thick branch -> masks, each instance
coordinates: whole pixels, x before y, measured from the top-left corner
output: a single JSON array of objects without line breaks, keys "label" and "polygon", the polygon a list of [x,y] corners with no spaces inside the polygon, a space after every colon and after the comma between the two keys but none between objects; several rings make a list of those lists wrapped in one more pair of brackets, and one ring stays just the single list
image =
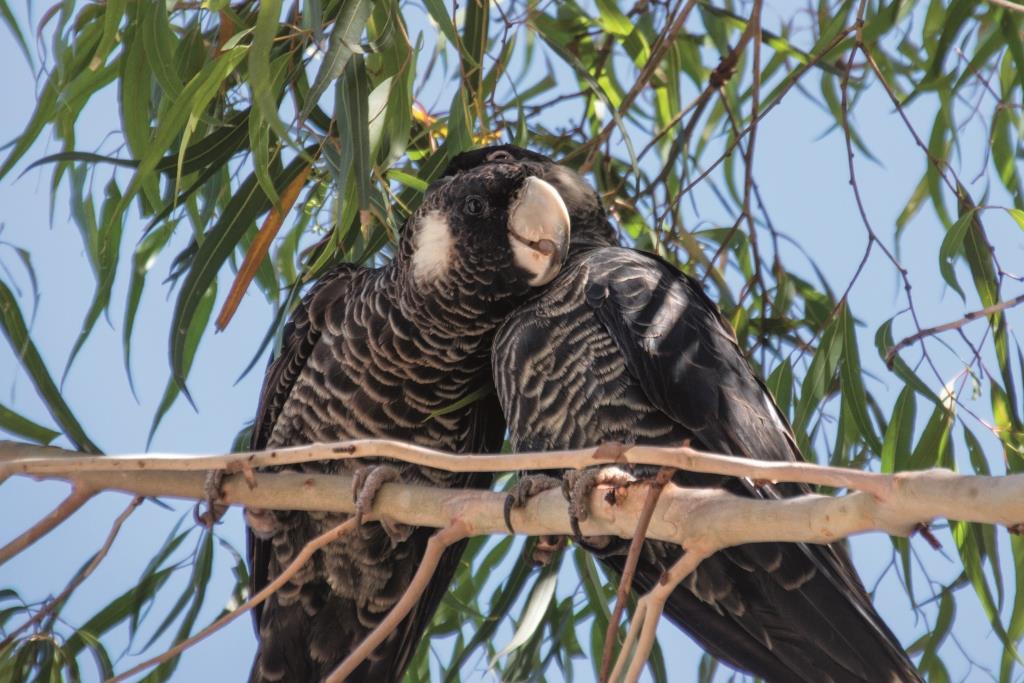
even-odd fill
[{"label": "thick branch", "polygon": [[[705,557],[728,546],[767,541],[827,543],[872,529],[907,536],[923,523],[937,517],[1018,527],[1024,519],[1024,474],[996,477],[959,475],[944,469],[886,475],[797,463],[760,462],[678,448],[604,446],[600,448],[555,453],[502,456],[455,456],[391,441],[353,441],[347,443],[227,456],[83,457],[58,449],[0,444],[0,476],[19,474],[70,481],[75,491],[60,508],[98,490],[118,490],[140,495],[206,499],[205,470],[215,467],[244,474],[226,478],[221,502],[264,508],[354,513],[350,475],[319,475],[296,472],[253,473],[252,467],[325,458],[384,456],[457,471],[583,467],[596,464],[646,463],[762,480],[795,481],[861,489],[839,497],[808,495],[781,501],[742,498],[719,489],[687,489],[668,484],[657,499],[646,537],[678,544],[687,551],[651,593],[642,598],[615,668],[620,675],[629,650],[636,648],[625,679],[635,681],[648,655],[666,595]],[[388,482],[375,497],[369,517],[411,525],[444,528],[444,533],[478,535],[507,533],[504,514],[505,494],[486,491],[441,489]],[[608,498],[605,485],[596,487],[591,495],[588,517],[580,523],[585,536],[613,535],[631,539],[650,504],[648,487],[657,483],[629,487]],[[525,507],[512,511],[516,531],[531,536],[567,535],[573,532],[561,491],[553,489],[531,498]],[[162,661],[223,625],[222,621],[157,658]],[[273,585],[225,619],[233,618],[276,589]],[[417,592],[410,590],[399,603],[416,602]],[[398,609],[381,628],[402,617]],[[434,551],[440,552],[443,539],[436,539]]]},{"label": "thick branch", "polygon": [[[749,542],[780,541],[828,543],[852,534],[878,529],[894,535],[910,535],[915,525],[938,517],[1010,526],[1024,522],[1024,474],[995,477],[958,475],[943,469],[887,475],[816,466],[808,463],[771,463],[703,454],[688,448],[633,447],[618,458],[618,462],[639,462],[764,480],[795,481],[867,489],[839,497],[811,495],[793,499],[767,501],[743,498],[718,490],[684,489],[669,484],[659,498],[647,537],[683,545],[721,548]],[[214,458],[123,458],[114,471],[89,471],[80,465],[106,459],[84,457],[17,460],[0,452],[0,461],[13,472],[66,480],[87,488],[117,490],[139,495],[205,499],[203,472],[153,472],[168,462],[177,467],[199,459],[206,463],[255,462],[255,455],[221,456]],[[503,517],[504,495],[486,491],[437,489],[403,484],[385,484],[375,500],[370,516],[418,526],[445,527],[456,517],[472,520],[474,535],[507,533]],[[251,488],[240,475],[226,479],[222,502],[263,508],[354,512],[350,476],[256,472]],[[617,461],[615,454],[594,458],[595,449],[554,454],[511,456],[452,456],[393,442],[352,442],[354,452],[375,453],[435,466],[458,465],[468,471],[486,470],[473,460],[499,464],[495,469],[534,469],[538,461],[545,468],[562,468]],[[591,516],[582,525],[583,534],[633,537],[646,493],[644,486],[630,488],[614,507],[605,500],[600,486],[591,497]],[[525,508],[512,511],[517,532],[533,536],[571,534],[571,527],[560,491],[554,490],[535,496]],[[332,447],[305,449],[305,461],[312,450],[330,455]],[[304,448],[276,452],[277,456],[303,454]],[[23,455],[39,451],[33,447],[23,447]]]}]

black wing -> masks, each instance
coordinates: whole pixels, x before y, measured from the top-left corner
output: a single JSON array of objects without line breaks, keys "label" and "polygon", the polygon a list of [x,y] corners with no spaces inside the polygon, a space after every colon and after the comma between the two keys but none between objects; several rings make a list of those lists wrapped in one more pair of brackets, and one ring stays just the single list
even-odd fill
[{"label": "black wing", "polygon": [[[359,680],[374,681],[397,681],[408,667],[433,619],[459,567],[469,539],[465,539],[449,547],[442,555],[435,571],[423,594],[410,613],[378,651],[386,650],[385,656],[365,664],[355,673]],[[473,412],[474,425],[469,436],[467,453],[495,453],[500,451],[504,440],[506,425],[497,397],[492,393],[478,401]],[[486,489],[490,486],[493,478],[490,473],[476,473],[463,480],[466,488]],[[414,532],[422,541],[421,557],[425,551],[426,542],[436,531],[431,528],[421,528]]]},{"label": "black wing", "polygon": [[[251,448],[258,451],[266,448],[281,410],[321,336],[327,307],[333,302],[343,301],[347,295],[352,277],[363,268],[350,264],[341,264],[323,275],[301,301],[284,327],[280,352],[270,363],[266,372],[252,433]],[[250,595],[254,595],[269,583],[268,574],[271,544],[269,540],[259,539],[247,528],[246,532],[247,554],[250,570]],[[252,614],[258,637],[263,604],[254,608]]]},{"label": "black wing", "polygon": [[[252,436],[252,449],[262,449],[268,446],[280,413],[321,336],[329,308],[341,305],[358,287],[353,281],[355,276],[366,269],[349,264],[341,264],[321,277],[295,310],[284,329],[281,351],[267,369]],[[396,681],[407,667],[458,569],[466,542],[460,542],[445,551],[424,594],[400,626],[353,675],[360,680]],[[496,452],[501,449],[506,423],[493,392],[472,406],[472,425],[465,448],[466,452]],[[247,552],[250,569],[250,594],[255,594],[268,584],[271,542],[257,537],[247,528]],[[335,613],[338,605],[326,606],[318,620],[326,631],[317,634],[327,641],[342,637],[341,626],[347,616]],[[280,624],[279,631],[288,630],[298,640],[281,651],[305,652],[309,644],[301,641],[307,631],[303,624]],[[434,529],[425,528],[414,531],[410,542],[421,556]],[[473,488],[488,488],[492,475],[481,473],[467,476],[458,484]],[[261,604],[253,610],[254,625],[258,636],[263,612]],[[303,663],[299,657],[292,665],[297,672]],[[332,643],[324,649],[336,648],[343,644]]]},{"label": "black wing", "polygon": [[[728,549],[709,559],[670,599],[665,611],[676,622],[684,625],[716,656],[778,680],[802,679],[812,666],[820,680],[920,680],[897,640],[877,614],[841,546],[763,543]],[[588,255],[589,273],[585,299],[622,353],[629,372],[637,379],[651,403],[694,436],[695,446],[754,459],[789,461],[802,459],[790,429],[770,394],[746,361],[731,329],[699,284],[662,259],[623,248],[600,249]],[[637,581],[644,590],[653,586],[671,556],[640,564]],[[758,489],[771,495],[794,495],[810,490],[804,486],[784,485]],[[755,492],[734,482],[726,487],[749,495]],[[680,483],[693,483],[685,473],[679,474]],[[822,646],[807,649],[808,638]],[[608,558],[613,565],[621,565],[621,558]]]}]

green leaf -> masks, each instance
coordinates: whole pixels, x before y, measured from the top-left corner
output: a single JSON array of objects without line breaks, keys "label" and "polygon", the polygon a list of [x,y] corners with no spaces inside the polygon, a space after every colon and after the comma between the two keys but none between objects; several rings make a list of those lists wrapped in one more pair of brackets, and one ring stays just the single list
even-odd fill
[{"label": "green leaf", "polygon": [[[342,0],[342,5],[329,38],[329,46],[308,94],[305,105],[300,113],[300,118],[306,118],[321,96],[333,82],[342,76],[349,61],[356,52],[361,50],[359,44],[371,12],[372,4],[369,0]],[[278,6],[278,16],[280,12],[280,0],[275,0],[274,4]],[[260,17],[262,21],[263,11],[261,7]],[[260,30],[257,24],[257,35]]]},{"label": "green leaf", "polygon": [[794,421],[794,428],[800,431],[806,431],[813,411],[832,390],[832,384],[841,358],[843,339],[841,332],[841,318],[837,318],[825,329],[816,352],[802,384]]},{"label": "green leaf", "polygon": [[919,470],[934,467],[951,466],[954,461],[952,454],[952,447],[950,441],[950,433],[953,421],[953,415],[940,403],[933,412],[922,433],[917,445],[908,461],[905,469],[912,470]]},{"label": "green leaf", "polygon": [[[46,125],[54,119],[58,111],[58,101],[68,96],[64,89],[86,69],[87,52],[90,56],[100,38],[100,29],[98,25],[92,25],[78,35],[75,55],[66,61],[63,69],[52,71],[46,80],[37,98],[36,108],[24,130],[15,140],[12,149],[0,167],[0,179],[7,175],[17,162],[34,143]],[[95,72],[87,70],[79,86],[98,86],[100,82],[109,72],[105,70]]]},{"label": "green leaf", "polygon": [[[201,301],[207,294],[219,271],[258,216],[271,208],[271,202],[256,181],[255,175],[251,175],[239,188],[231,198],[214,227],[204,236],[179,293],[172,319],[170,342],[170,358],[172,377],[180,386],[184,386],[185,371],[186,341],[192,328],[192,322]],[[307,162],[299,155],[287,167],[272,174],[275,186],[282,189],[295,178]],[[315,148],[311,147],[306,153],[314,153]]]},{"label": "green leaf", "polygon": [[421,193],[425,192],[429,186],[428,182],[423,180],[418,177],[397,169],[390,169],[387,173],[387,177],[396,181],[409,188]]},{"label": "green leaf", "polygon": [[32,65],[32,58],[29,46],[6,0],[0,0],[0,18],[7,26],[24,55],[27,62]]},{"label": "green leaf", "polygon": [[[207,289],[199,297],[190,313],[188,325],[181,336],[179,352],[179,364],[177,373],[173,374],[166,387],[153,419],[147,439],[147,449],[160,423],[181,392],[184,391],[185,381],[190,371],[195,353],[207,327],[216,297],[216,281],[209,284]],[[186,398],[190,398],[186,391]]]},{"label": "green leaf", "polygon": [[[238,46],[209,62],[191,79],[182,92],[164,113],[159,122],[148,155],[140,160],[139,165],[121,199],[111,213],[109,221],[120,221],[130,201],[138,191],[140,187],[157,168],[161,160],[163,151],[170,148],[174,140],[182,131],[189,118],[204,110],[216,94],[221,85],[233,72],[248,50],[247,46]],[[183,158],[179,152],[178,161],[178,174],[183,170]]]},{"label": "green leaf", "polygon": [[783,414],[790,417],[792,404],[794,383],[792,362],[787,358],[775,368],[766,380],[766,384]]},{"label": "green leaf", "polygon": [[438,417],[457,411],[482,399],[496,392],[492,384],[480,387],[470,392],[459,400],[437,410],[428,415],[422,422],[425,423]]},{"label": "green leaf", "polygon": [[78,353],[86,341],[99,317],[108,307],[119,258],[123,228],[123,214],[114,216],[114,207],[121,201],[121,194],[115,181],[111,180],[106,189],[106,197],[102,212],[102,222],[96,234],[95,266],[98,282],[93,298],[79,334],[69,354],[64,371],[65,379]]},{"label": "green leaf", "polygon": [[[1016,582],[1014,603],[1010,614],[1010,618],[1006,633],[1006,642],[1013,643],[1020,643],[1024,637],[1024,538],[1018,535],[1010,538],[1016,572]],[[1008,683],[1012,680],[1012,676],[1016,663],[1020,661],[1020,657],[1014,647],[1005,647],[1000,666],[1000,683]]]},{"label": "green leaf", "polygon": [[[905,383],[910,386],[919,394],[937,405],[941,404],[939,397],[930,389],[926,383],[917,376],[898,354],[895,354],[889,363],[889,368]],[[883,361],[887,360],[888,352],[895,344],[892,334],[892,325],[895,318],[891,318],[880,326],[875,335],[876,348]]]},{"label": "green leaf", "polygon": [[945,14],[942,25],[942,33],[932,53],[933,57],[926,76],[918,87],[933,87],[935,83],[941,76],[945,58],[948,52],[966,21],[970,16],[972,11],[977,5],[973,0],[953,0]]},{"label": "green leaf", "polygon": [[842,398],[845,405],[849,406],[853,418],[860,434],[873,452],[880,453],[882,445],[878,438],[867,411],[867,396],[863,381],[863,371],[860,363],[853,318],[850,312],[848,303],[844,303],[840,316],[842,335],[842,360],[840,368],[842,387]]},{"label": "green leaf", "polygon": [[510,642],[491,658],[491,666],[498,660],[526,644],[535,634],[554,596],[558,578],[557,570],[559,563],[553,562],[542,569],[529,597],[516,630]]},{"label": "green leaf", "polygon": [[4,282],[0,279],[0,325],[22,367],[28,374],[40,397],[44,402],[51,415],[64,433],[79,450],[94,453],[100,453],[99,448],[89,439],[65,402],[60,392],[50,376],[42,359],[29,334],[14,295]]},{"label": "green leaf", "polygon": [[[250,115],[250,109],[245,109],[234,114],[227,118],[222,126],[200,140],[187,147],[182,158],[181,168],[182,174],[189,174],[223,164],[234,154],[239,151],[246,138],[247,123]],[[57,162],[86,162],[90,164],[108,163],[119,167],[138,168],[141,162],[137,159],[125,159],[92,153],[71,150],[60,152],[45,156],[31,163],[21,175],[41,165]],[[179,153],[162,157],[154,169],[173,177],[178,171]]]},{"label": "green leaf", "polygon": [[144,45],[150,68],[165,95],[165,101],[173,102],[179,99],[185,86],[174,67],[176,61],[175,54],[179,41],[171,27],[167,12],[166,3],[153,2],[155,3],[140,3],[139,7],[144,14],[141,18]]},{"label": "green leaf", "polygon": [[103,30],[102,37],[88,68],[94,71],[104,65],[118,38],[118,29],[127,5],[127,0],[107,0],[104,5],[103,18]]},{"label": "green leaf", "polygon": [[455,26],[443,0],[423,0],[423,3],[431,17],[447,40],[453,45],[458,47],[461,46],[461,42],[457,34]]},{"label": "green leaf", "polygon": [[885,432],[881,456],[881,472],[890,473],[903,470],[910,455],[916,416],[916,403],[912,387],[906,385],[895,402],[891,418]]},{"label": "green leaf", "polygon": [[[490,644],[494,634],[521,593],[533,571],[531,564],[524,561],[515,561],[511,575],[492,593],[486,618],[474,630],[473,636],[465,646],[455,654],[447,667],[448,673],[445,679],[446,683],[450,683],[457,680],[459,669],[481,645]],[[490,557],[502,547],[506,548],[510,545],[501,545],[505,540],[512,541],[512,536],[502,540],[480,566],[478,573],[486,575],[489,568],[493,568],[495,560]],[[425,640],[424,646],[430,642]]]},{"label": "green leaf", "polygon": [[65,643],[65,649],[71,657],[76,656],[89,641],[106,633],[130,617],[143,603],[151,601],[159,589],[172,575],[174,568],[168,567],[149,576],[117,597],[98,612],[70,636]]},{"label": "green leaf", "polygon": [[949,229],[940,246],[939,255],[939,267],[941,275],[948,285],[952,288],[965,300],[965,295],[958,282],[954,269],[954,262],[957,254],[961,252],[964,240],[970,227],[975,213],[975,208],[962,213],[954,225]]},{"label": "green leaf", "polygon": [[[190,636],[199,612],[205,600],[206,590],[212,571],[214,535],[209,531],[205,531],[200,542],[200,549],[194,562],[190,579],[181,596],[189,602],[189,607],[184,616],[173,641],[176,645]],[[142,680],[149,682],[166,681],[174,671],[180,658],[180,654],[164,662]],[[174,620],[169,614],[157,632],[161,633]],[[155,634],[144,649],[148,649],[157,637]]]},{"label": "green leaf", "polygon": [[40,444],[48,444],[61,433],[41,426],[0,404],[0,429],[12,434]]},{"label": "green leaf", "polygon": [[1024,230],[1024,210],[1016,209],[1006,209],[1009,214],[1015,221],[1022,230]]},{"label": "green leaf", "polygon": [[605,32],[615,35],[624,37],[633,32],[634,28],[632,23],[619,9],[616,4],[610,0],[596,0],[596,4],[599,12],[598,24]]},{"label": "green leaf", "polygon": [[352,57],[338,82],[341,109],[336,112],[342,137],[343,155],[351,160],[359,211],[366,211],[369,205],[370,179],[371,170],[370,155],[370,142],[367,132],[369,125],[368,102],[369,84],[363,57],[357,54]]},{"label": "green leaf", "polygon": [[176,221],[170,221],[144,237],[135,250],[132,259],[132,268],[128,287],[122,338],[124,366],[132,394],[136,395],[130,361],[132,337],[135,319],[141,299],[147,274],[154,264],[158,253],[162,250],[173,233],[176,226]]},{"label": "green leaf", "polygon": [[1024,89],[1024,44],[1021,39],[1021,26],[1016,15],[1009,11],[1004,11],[1000,21],[1000,33],[1015,64],[1019,84]]}]

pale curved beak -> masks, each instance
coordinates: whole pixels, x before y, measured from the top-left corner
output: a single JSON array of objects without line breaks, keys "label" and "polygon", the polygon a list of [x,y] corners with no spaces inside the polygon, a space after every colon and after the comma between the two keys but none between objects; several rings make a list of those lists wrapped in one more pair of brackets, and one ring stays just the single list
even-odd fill
[{"label": "pale curved beak", "polygon": [[542,286],[553,280],[560,270],[568,249],[570,234],[570,218],[566,207],[559,193],[551,184],[537,177],[527,177],[511,208],[509,219],[509,238],[516,265],[530,273],[529,285]]}]

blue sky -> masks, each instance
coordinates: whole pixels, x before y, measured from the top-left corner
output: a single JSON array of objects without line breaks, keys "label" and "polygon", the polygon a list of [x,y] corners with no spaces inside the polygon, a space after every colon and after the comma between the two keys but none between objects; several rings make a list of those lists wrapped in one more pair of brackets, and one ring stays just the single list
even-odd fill
[{"label": "blue sky", "polygon": [[[831,129],[831,117],[795,91],[759,126],[755,174],[773,221],[805,250],[838,290],[851,278],[867,237],[848,184],[845,148],[839,131]],[[64,382],[65,397],[89,434],[107,453],[143,452],[152,416],[167,379],[167,336],[172,298],[160,283],[176,250],[171,247],[153,268],[134,336],[133,367],[139,402],[133,400],[122,365],[121,330],[129,251],[122,258],[110,319],[99,323]],[[28,163],[57,148],[45,140],[36,145],[14,173],[0,182],[0,240],[30,250],[39,281],[39,300],[31,332],[53,375],[59,378],[90,301],[93,280],[78,232],[68,216],[66,189],[61,190],[50,217],[48,173],[45,169],[18,176]],[[234,383],[262,338],[271,311],[259,295],[250,293],[227,331],[204,339],[189,382],[198,411],[181,400],[169,412],[150,446],[156,452],[221,453],[255,411],[260,379],[258,371]],[[858,179],[875,229],[889,241],[894,221],[924,170],[924,160],[884,93],[876,87],[856,105],[854,120],[879,162],[857,156]],[[0,568],[0,586],[14,586],[27,599],[37,600],[59,591],[82,562],[99,547],[115,515],[128,503],[128,497],[112,494],[97,497],[71,520],[19,557]],[[64,617],[77,624],[134,581],[175,522],[190,506],[179,504],[172,513],[148,502],[130,518],[106,561],[70,603]],[[907,226],[902,257],[914,286],[915,299],[924,325],[948,322],[979,306],[975,296],[965,304],[942,284],[936,263],[943,227],[927,209]],[[868,385],[889,406],[899,388],[874,355],[873,334],[879,324],[905,307],[901,286],[881,254],[876,252],[851,295],[852,311],[866,323],[860,334],[862,359],[874,375]],[[247,616],[185,654],[174,680],[238,680],[247,672],[255,644]],[[0,139],[14,138],[30,117],[36,88],[32,73],[11,39],[0,40],[7,103],[0,111]],[[33,482],[18,478],[0,486],[0,516],[8,520],[0,543],[49,511],[68,489],[62,484]],[[997,669],[1001,648],[969,588],[959,593],[954,634],[975,659]],[[0,344],[0,402],[46,425],[51,422],[9,348]],[[906,645],[925,632],[891,570],[882,578],[876,598],[877,607]],[[102,138],[118,118],[114,97],[98,97],[81,119],[80,148],[112,147]],[[877,534],[853,539],[854,557],[867,586],[872,587],[891,559],[889,539]],[[1023,263],[1021,231],[1003,213],[985,212],[986,227],[1005,264]],[[961,571],[952,539],[942,530],[945,558],[917,539],[913,544],[934,579],[948,583]],[[694,671],[700,652],[667,624],[659,630],[671,671]],[[199,624],[208,621],[226,601],[232,581],[228,558],[222,554],[208,590],[211,597]],[[960,134],[968,179],[983,167],[984,130],[973,124]],[[954,680],[987,680],[982,671],[970,669],[957,644],[949,640],[942,649]],[[28,292],[28,279],[10,249],[0,246],[1,277]],[[239,512],[233,510],[217,532],[241,549],[244,535]],[[909,111],[919,130],[928,132],[935,106],[922,97]],[[954,357],[937,350],[940,371],[947,382],[961,369]],[[996,472],[1003,472],[997,441],[982,441]],[[126,249],[133,247],[142,225],[132,216],[126,227]],[[171,603],[186,586],[187,570],[166,590]],[[969,404],[980,415],[990,415],[985,395]],[[765,27],[789,9],[770,6]],[[564,574],[559,595],[572,592],[571,578]],[[792,264],[803,262],[790,245],[783,247]],[[896,328],[897,338],[912,330],[903,320]],[[117,667],[123,669],[138,658],[130,652]],[[1011,325],[1024,322],[1019,309],[1010,314]],[[989,203],[1007,202],[993,187]],[[481,680],[488,680],[485,662],[477,662]],[[937,392],[943,382],[925,375],[926,380]],[[707,221],[725,219],[708,207]],[[32,307],[27,294],[21,301],[26,314]],[[507,630],[499,634],[499,648],[511,635]],[[984,189],[976,184],[970,188],[979,197]],[[578,670],[586,681],[589,665]]]}]

